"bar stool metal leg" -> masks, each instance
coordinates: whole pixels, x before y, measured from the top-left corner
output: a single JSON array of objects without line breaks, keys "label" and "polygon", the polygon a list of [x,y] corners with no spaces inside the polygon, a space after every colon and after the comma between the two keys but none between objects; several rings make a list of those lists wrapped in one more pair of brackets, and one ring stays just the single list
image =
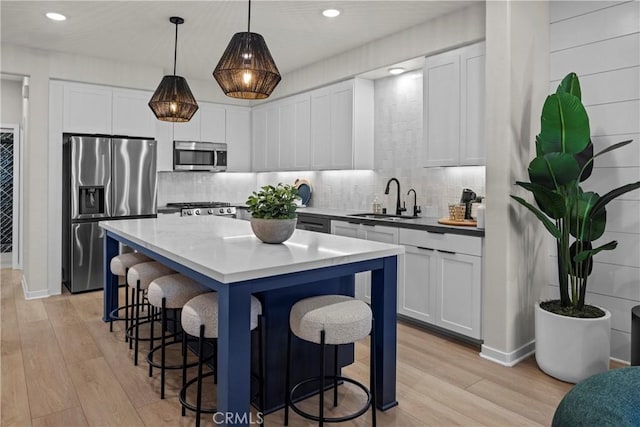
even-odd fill
[{"label": "bar stool metal leg", "polygon": [[[165,298],[162,299],[161,316],[161,399],[165,399],[165,379],[166,369],[165,371],[166,361],[166,332],[167,328],[166,307],[166,300]],[[151,321],[153,324],[153,319]]]},{"label": "bar stool metal leg", "polygon": [[324,402],[325,380],[325,333],[324,329],[321,333],[321,344],[320,342],[321,350],[321,367],[320,382],[319,405],[319,426],[322,427],[324,420]]},{"label": "bar stool metal leg", "polygon": [[[182,334],[182,386],[181,390],[183,390],[185,387],[187,380],[186,381],[187,367],[187,335],[184,331]],[[181,405],[181,415],[184,416],[186,415],[186,409],[184,405]]]},{"label": "bar stool metal leg", "polygon": [[135,333],[134,354],[134,366],[138,365],[139,336],[140,312],[141,293],[140,288],[140,281],[137,281],[135,291],[136,301],[135,299],[136,309],[136,319],[137,319],[135,327]]},{"label": "bar stool metal leg", "polygon": [[375,348],[376,344],[375,333],[375,319],[372,319],[372,323],[370,335],[370,386],[371,400],[372,422],[372,427],[376,427],[376,398],[377,394],[376,391],[376,367]]},{"label": "bar stool metal leg", "polygon": [[289,411],[290,399],[290,375],[291,355],[292,333],[290,328],[288,332],[287,345],[286,359],[285,388],[285,398],[284,402],[285,406],[284,423],[285,426],[288,426]]},{"label": "bar stool metal leg", "polygon": [[338,351],[338,345],[334,345],[334,377],[333,392],[334,390],[333,406],[336,407],[338,406]]},{"label": "bar stool metal leg", "polygon": [[203,362],[204,358],[203,354],[204,350],[204,334],[205,326],[201,324],[200,328],[200,332],[198,344],[198,371],[197,392],[196,415],[196,427],[200,426],[201,405],[202,397],[202,380]]}]

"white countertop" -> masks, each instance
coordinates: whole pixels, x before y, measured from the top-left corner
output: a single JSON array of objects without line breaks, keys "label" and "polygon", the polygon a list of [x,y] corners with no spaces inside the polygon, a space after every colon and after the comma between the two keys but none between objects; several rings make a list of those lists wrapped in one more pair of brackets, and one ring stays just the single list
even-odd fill
[{"label": "white countertop", "polygon": [[152,251],[223,283],[229,283],[343,264],[403,254],[405,249],[401,246],[300,230],[296,230],[293,236],[282,244],[266,244],[257,239],[252,232],[249,222],[217,216],[192,217],[164,216],[147,219],[100,221],[100,226]]}]

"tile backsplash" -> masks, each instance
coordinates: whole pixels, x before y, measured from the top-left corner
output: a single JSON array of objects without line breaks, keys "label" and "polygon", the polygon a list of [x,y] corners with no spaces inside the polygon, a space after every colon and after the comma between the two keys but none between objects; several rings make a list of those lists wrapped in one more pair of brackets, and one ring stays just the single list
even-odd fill
[{"label": "tile backsplash", "polygon": [[411,187],[417,192],[417,204],[422,207],[422,216],[438,217],[448,215],[448,204],[458,202],[463,188],[470,188],[479,195],[485,195],[485,166],[427,168],[421,167],[422,143],[422,70],[375,80],[374,170],[269,172],[256,173],[159,172],[158,205],[162,206],[169,202],[188,201],[217,201],[244,202],[250,193],[265,184],[292,183],[298,178],[306,178],[312,183],[313,192],[310,207],[370,211],[374,196],[378,197],[391,214],[395,210],[396,189],[393,183],[389,195],[383,195],[388,178],[395,177],[401,182],[401,200],[406,202],[407,212],[411,212],[413,199],[406,194]]}]

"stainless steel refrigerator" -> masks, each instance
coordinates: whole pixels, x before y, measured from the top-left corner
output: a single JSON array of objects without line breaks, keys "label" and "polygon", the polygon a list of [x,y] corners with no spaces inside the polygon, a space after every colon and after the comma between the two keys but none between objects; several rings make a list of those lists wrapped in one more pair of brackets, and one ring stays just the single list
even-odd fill
[{"label": "stainless steel refrigerator", "polygon": [[143,139],[76,135],[65,134],[63,144],[62,281],[72,293],[99,289],[103,288],[103,245],[104,231],[98,227],[98,221],[137,218],[152,218],[157,216],[156,195],[156,141]]}]

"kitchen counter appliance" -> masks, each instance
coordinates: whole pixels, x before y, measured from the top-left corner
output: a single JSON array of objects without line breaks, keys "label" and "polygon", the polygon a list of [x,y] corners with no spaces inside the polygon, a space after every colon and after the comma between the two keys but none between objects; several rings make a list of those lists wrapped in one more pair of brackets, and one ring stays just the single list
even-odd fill
[{"label": "kitchen counter appliance", "polygon": [[180,210],[180,216],[196,216],[213,215],[235,217],[236,215],[236,207],[232,206],[227,202],[177,202],[175,203],[167,203],[167,208],[175,208]]},{"label": "kitchen counter appliance", "polygon": [[226,171],[227,167],[227,144],[223,143],[198,142],[186,141],[174,141],[174,148],[173,165],[174,171],[199,171],[222,172]]},{"label": "kitchen counter appliance", "polygon": [[157,217],[156,202],[156,140],[64,134],[63,139],[63,169],[62,280],[65,286],[73,293],[103,288],[103,247],[104,231],[98,227],[98,222],[104,220],[143,218],[153,218]]},{"label": "kitchen counter appliance", "polygon": [[476,194],[472,189],[465,188],[462,192],[460,203],[461,205],[465,205],[465,212],[464,219],[471,219],[471,210],[472,204],[476,199]]}]

